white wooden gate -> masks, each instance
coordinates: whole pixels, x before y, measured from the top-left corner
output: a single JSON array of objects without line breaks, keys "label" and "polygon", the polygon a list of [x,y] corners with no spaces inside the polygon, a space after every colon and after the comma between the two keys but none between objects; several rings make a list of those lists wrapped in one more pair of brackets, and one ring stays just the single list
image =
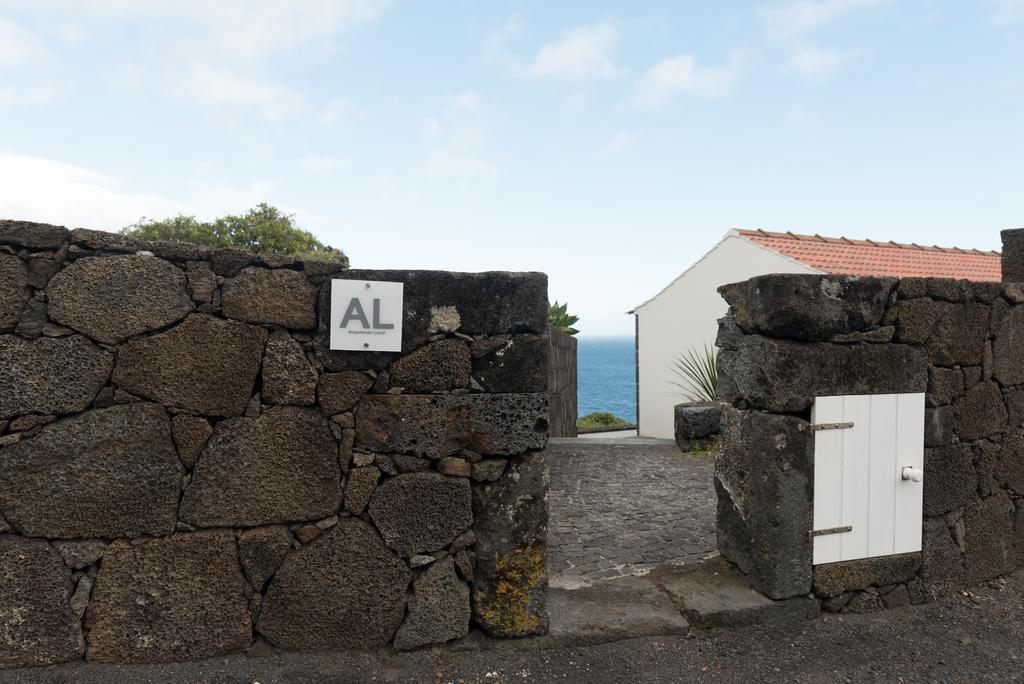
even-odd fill
[{"label": "white wooden gate", "polygon": [[812,423],[815,427],[813,538],[813,564],[921,551],[923,491],[924,393],[817,397],[812,412]]}]

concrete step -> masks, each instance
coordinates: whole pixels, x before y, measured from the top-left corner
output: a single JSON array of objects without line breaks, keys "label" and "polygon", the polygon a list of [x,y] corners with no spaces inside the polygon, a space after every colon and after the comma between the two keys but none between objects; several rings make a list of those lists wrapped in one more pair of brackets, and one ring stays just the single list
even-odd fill
[{"label": "concrete step", "polygon": [[753,624],[775,624],[814,619],[820,612],[820,605],[811,597],[800,597],[779,601],[770,599],[751,588],[745,576],[722,558],[713,558],[693,564],[678,566],[665,565],[655,568],[646,578],[669,595],[677,607],[693,625],[703,627],[723,627]]},{"label": "concrete step", "polygon": [[575,589],[550,589],[548,601],[550,623],[549,638],[560,643],[595,643],[635,637],[685,635],[689,632],[689,624],[673,603],[672,599],[644,577],[627,577],[598,583]]}]

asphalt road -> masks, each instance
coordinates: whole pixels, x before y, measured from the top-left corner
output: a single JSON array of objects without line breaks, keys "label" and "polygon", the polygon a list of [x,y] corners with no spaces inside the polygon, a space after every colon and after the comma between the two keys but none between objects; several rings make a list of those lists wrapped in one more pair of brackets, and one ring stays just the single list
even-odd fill
[{"label": "asphalt road", "polygon": [[467,650],[434,649],[404,654],[280,654],[242,655],[185,664],[133,666],[69,665],[0,674],[1,682],[262,682],[463,682],[576,681],[610,682],[739,681],[758,684],[777,681],[816,682],[907,681],[942,682],[1024,681],[1024,571],[1008,577],[938,603],[868,615],[826,615],[812,622],[773,628],[749,627],[699,633],[684,637],[633,639],[589,646],[482,642]]}]

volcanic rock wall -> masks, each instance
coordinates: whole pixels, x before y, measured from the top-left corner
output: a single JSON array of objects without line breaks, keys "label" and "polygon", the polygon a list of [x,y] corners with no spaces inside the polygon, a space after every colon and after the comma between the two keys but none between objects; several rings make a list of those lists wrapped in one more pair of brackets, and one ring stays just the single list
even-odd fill
[{"label": "volcanic rock wall", "polygon": [[[719,395],[730,404],[722,419],[723,451],[716,464],[719,551],[748,574],[755,588],[776,599],[815,592],[827,610],[865,611],[926,601],[929,597],[997,577],[1024,564],[1024,290],[1021,285],[915,278],[861,278],[809,275],[769,275],[720,288],[731,312],[719,322]],[[815,396],[926,392],[922,552],[812,566],[813,440],[808,421]]]},{"label": "volcanic rock wall", "polygon": [[[285,650],[409,648],[459,639],[475,625],[493,636],[514,637],[546,631],[547,420],[547,282],[544,274],[345,270],[342,264],[171,243],[150,243],[104,232],[0,220],[0,666],[13,667],[69,661],[146,662],[201,658],[244,650],[259,638]],[[405,283],[402,353],[335,352],[327,348],[331,278],[397,281]]]}]

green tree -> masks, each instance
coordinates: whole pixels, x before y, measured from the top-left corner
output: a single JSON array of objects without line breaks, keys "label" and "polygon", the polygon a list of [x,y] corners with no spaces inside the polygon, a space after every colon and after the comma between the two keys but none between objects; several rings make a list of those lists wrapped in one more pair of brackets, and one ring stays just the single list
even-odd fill
[{"label": "green tree", "polygon": [[572,326],[580,319],[576,316],[567,313],[567,303],[561,304],[556,300],[552,305],[549,301],[549,323],[555,329],[570,335],[576,335],[579,331]]},{"label": "green tree", "polygon": [[151,220],[143,218],[138,222],[121,230],[123,234],[142,239],[194,243],[216,248],[232,247],[258,253],[267,253],[287,255],[310,259],[319,259],[342,262],[347,266],[349,261],[342,251],[322,243],[311,233],[296,226],[294,216],[282,212],[278,209],[265,203],[260,204],[241,215],[229,215],[207,222],[198,220],[193,216],[180,215],[162,220]]}]

